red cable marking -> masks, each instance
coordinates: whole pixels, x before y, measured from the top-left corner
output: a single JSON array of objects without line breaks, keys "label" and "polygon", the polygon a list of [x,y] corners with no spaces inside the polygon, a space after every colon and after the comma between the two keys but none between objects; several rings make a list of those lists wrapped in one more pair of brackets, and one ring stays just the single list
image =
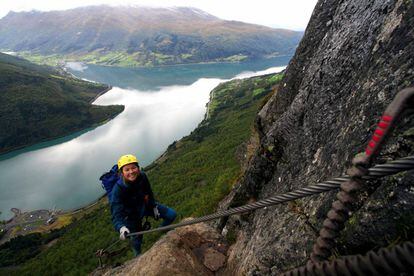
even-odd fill
[{"label": "red cable marking", "polygon": [[374,142],[379,142],[381,140],[381,136],[377,136],[375,134],[372,138],[372,140],[376,141]]},{"label": "red cable marking", "polygon": [[383,129],[386,129],[389,125],[390,124],[384,121],[380,121],[378,124],[378,128],[379,127]]},{"label": "red cable marking", "polygon": [[388,115],[383,115],[385,116],[382,116],[381,120],[378,124],[378,126],[374,132],[374,134],[371,139],[367,146],[365,151],[368,156],[372,154],[376,147],[378,142],[380,142],[380,141],[382,137],[386,132],[387,129],[390,125],[391,120],[392,122],[393,117]]},{"label": "red cable marking", "polygon": [[377,137],[382,138],[382,137],[385,132],[386,131],[382,131],[382,134],[379,134],[375,132],[374,133],[373,137]]},{"label": "red cable marking", "polygon": [[393,117],[388,115],[384,115],[383,117],[382,115],[382,120],[389,123],[390,122],[392,121]]}]

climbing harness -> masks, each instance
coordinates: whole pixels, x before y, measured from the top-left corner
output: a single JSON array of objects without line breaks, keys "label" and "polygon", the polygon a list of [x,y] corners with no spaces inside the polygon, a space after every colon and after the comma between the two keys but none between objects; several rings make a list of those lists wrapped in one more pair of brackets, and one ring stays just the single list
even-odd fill
[{"label": "climbing harness", "polygon": [[[130,233],[127,237],[141,235],[159,231],[164,231],[176,228],[208,221],[237,214],[244,213],[286,202],[337,189],[341,189],[337,196],[338,200],[333,203],[321,230],[311,255],[311,261],[305,266],[286,272],[285,275],[305,275],[315,272],[336,274],[340,271],[374,271],[385,266],[391,271],[397,270],[404,272],[406,268],[414,267],[414,243],[410,242],[388,249],[382,249],[377,253],[370,252],[365,256],[350,256],[329,262],[325,261],[331,254],[331,250],[335,244],[334,239],[338,236],[355,205],[362,188],[364,181],[376,179],[414,169],[414,156],[405,157],[385,164],[380,164],[369,168],[375,156],[398,117],[414,96],[414,86],[400,91],[385,111],[372,138],[367,147],[364,154],[356,156],[353,160],[353,165],[346,174],[334,179],[292,191],[238,207],[225,210],[201,217],[188,220],[176,224]],[[98,250],[96,254],[100,260],[100,267],[102,264],[102,257],[115,255],[113,251],[109,254],[108,250],[121,241],[118,239],[105,249]]]}]

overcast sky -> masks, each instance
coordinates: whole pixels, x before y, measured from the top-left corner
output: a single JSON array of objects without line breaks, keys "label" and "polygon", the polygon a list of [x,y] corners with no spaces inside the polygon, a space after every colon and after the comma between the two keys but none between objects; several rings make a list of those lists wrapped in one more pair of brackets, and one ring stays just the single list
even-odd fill
[{"label": "overcast sky", "polygon": [[305,29],[317,0],[167,0],[138,0],[134,1],[128,0],[73,0],[69,1],[51,0],[0,0],[0,18],[6,15],[10,10],[17,11],[29,11],[34,9],[43,11],[68,9],[82,6],[106,4],[113,5],[129,5],[158,6],[189,6],[198,8],[223,19],[232,20],[236,20],[274,27],[286,28],[296,30],[303,30]]}]

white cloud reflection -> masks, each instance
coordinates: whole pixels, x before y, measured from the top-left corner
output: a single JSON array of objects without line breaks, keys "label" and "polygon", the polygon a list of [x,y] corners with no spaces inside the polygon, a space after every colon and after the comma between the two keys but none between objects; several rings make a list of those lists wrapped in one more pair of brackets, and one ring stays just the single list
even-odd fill
[{"label": "white cloud reflection", "polygon": [[72,208],[86,203],[94,199],[103,192],[98,181],[100,174],[110,168],[116,161],[119,156],[126,153],[132,153],[137,155],[143,165],[146,165],[160,155],[172,141],[177,140],[191,132],[204,116],[205,106],[209,98],[209,92],[222,80],[216,79],[201,79],[191,85],[166,87],[156,92],[120,89],[116,87],[99,98],[95,103],[100,105],[119,104],[126,105],[125,111],[108,123],[67,142],[38,150],[27,152],[1,162],[0,171],[1,178],[0,185],[0,210],[8,216],[7,212],[12,206],[24,209],[45,208],[52,208],[55,204],[59,208]]},{"label": "white cloud reflection", "polygon": [[[84,205],[98,197],[103,192],[98,179],[101,174],[109,169],[116,161],[120,155],[128,153],[136,154],[142,165],[147,165],[163,153],[169,144],[190,133],[203,118],[205,113],[210,91],[224,80],[202,78],[192,84],[185,86],[172,86],[164,87],[159,91],[143,91],[128,89],[114,88],[97,99],[94,104],[104,105],[117,104],[122,104],[126,106],[125,111],[109,122],[66,142],[41,149],[26,152],[9,159],[0,162],[0,209],[3,213],[1,217],[10,217],[9,209],[15,207],[25,210],[55,207],[65,209],[70,209]],[[264,71],[269,73],[280,71],[284,67],[279,67]],[[258,73],[243,73],[244,78]]]}]

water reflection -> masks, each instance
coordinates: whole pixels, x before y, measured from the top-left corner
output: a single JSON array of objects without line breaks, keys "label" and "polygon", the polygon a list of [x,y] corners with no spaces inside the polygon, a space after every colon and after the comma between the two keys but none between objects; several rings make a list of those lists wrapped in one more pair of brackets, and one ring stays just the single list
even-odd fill
[{"label": "water reflection", "polygon": [[[15,207],[25,210],[47,208],[72,209],[86,204],[97,198],[103,191],[98,180],[100,174],[109,169],[121,154],[130,153],[136,154],[144,167],[164,152],[168,145],[191,132],[203,118],[211,90],[224,80],[216,78],[201,78],[190,85],[176,85],[156,88],[158,90],[148,90],[126,89],[115,87],[94,102],[99,105],[122,104],[126,106],[125,111],[106,124],[84,133],[74,139],[69,140],[61,139],[59,145],[54,141],[41,144],[47,148],[28,147],[25,152],[0,161],[0,208],[2,219],[11,217],[10,208]],[[272,72],[279,71],[283,68],[272,68]],[[247,73],[237,77],[245,77],[254,73]]]},{"label": "water reflection", "polygon": [[212,78],[229,79],[242,72],[255,72],[277,66],[285,66],[290,60],[291,56],[282,56],[269,59],[264,59],[238,63],[221,63],[199,64],[193,64],[145,68],[132,68],[112,67],[84,64],[74,62],[67,64],[69,71],[77,76],[82,78],[112,85],[123,88],[130,88],[144,90],[158,90],[162,87],[173,85],[189,85],[201,78]]},{"label": "water reflection", "polygon": [[75,139],[46,148],[25,153],[4,161],[0,163],[1,184],[0,208],[7,217],[12,214],[6,212],[12,207],[17,207],[22,209],[51,208],[55,205],[59,208],[72,208],[90,201],[103,192],[97,180],[100,173],[108,169],[121,153],[136,153],[144,166],[161,154],[171,142],[178,139],[192,131],[197,124],[202,120],[205,110],[205,105],[209,98],[209,92],[222,80],[218,79],[201,79],[189,86],[174,86],[166,87],[156,92],[149,92],[114,88],[99,98],[95,103],[100,105],[119,104],[126,105],[125,111],[108,123],[82,135]]}]

